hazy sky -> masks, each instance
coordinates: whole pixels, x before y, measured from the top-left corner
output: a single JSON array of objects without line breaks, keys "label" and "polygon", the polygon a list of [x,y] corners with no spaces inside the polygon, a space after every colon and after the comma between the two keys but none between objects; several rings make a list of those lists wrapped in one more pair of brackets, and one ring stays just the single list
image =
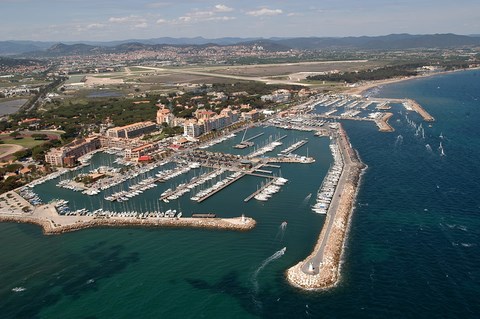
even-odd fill
[{"label": "hazy sky", "polygon": [[427,34],[432,33],[480,34],[480,0],[304,0],[244,0],[240,1],[178,0],[174,1],[134,0],[0,0],[0,40],[48,40],[52,41],[85,40],[116,40],[137,38],[176,37],[259,37],[331,36],[383,35],[393,33]]}]

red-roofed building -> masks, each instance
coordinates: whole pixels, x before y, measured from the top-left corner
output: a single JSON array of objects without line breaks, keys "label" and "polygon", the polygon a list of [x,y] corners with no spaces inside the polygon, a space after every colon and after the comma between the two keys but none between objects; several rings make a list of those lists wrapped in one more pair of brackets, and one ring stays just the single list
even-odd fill
[{"label": "red-roofed building", "polygon": [[151,156],[147,155],[142,155],[144,156],[140,156],[138,159],[138,162],[147,162],[152,161],[153,158]]}]

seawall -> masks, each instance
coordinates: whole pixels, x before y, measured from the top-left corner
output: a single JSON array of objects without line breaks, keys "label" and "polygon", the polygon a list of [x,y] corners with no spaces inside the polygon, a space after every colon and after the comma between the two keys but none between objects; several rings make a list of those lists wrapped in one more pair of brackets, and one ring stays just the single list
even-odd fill
[{"label": "seawall", "polygon": [[189,217],[175,218],[149,218],[145,219],[133,218],[98,218],[87,220],[80,219],[73,223],[65,224],[58,224],[49,219],[38,218],[31,216],[26,216],[0,213],[0,222],[5,222],[28,223],[38,225],[42,228],[45,235],[52,235],[70,232],[88,228],[117,227],[149,227],[172,228],[186,228],[209,229],[236,231],[248,231],[252,229],[256,226],[256,220],[247,217],[229,218],[193,218]]},{"label": "seawall", "polygon": [[301,289],[310,290],[326,289],[336,285],[340,277],[341,259],[348,234],[350,221],[360,182],[361,174],[365,166],[360,160],[357,153],[351,146],[347,136],[340,126],[338,140],[344,163],[344,168],[328,211],[327,216],[317,242],[312,252],[305,260],[301,261],[286,271],[286,278],[290,284]]}]

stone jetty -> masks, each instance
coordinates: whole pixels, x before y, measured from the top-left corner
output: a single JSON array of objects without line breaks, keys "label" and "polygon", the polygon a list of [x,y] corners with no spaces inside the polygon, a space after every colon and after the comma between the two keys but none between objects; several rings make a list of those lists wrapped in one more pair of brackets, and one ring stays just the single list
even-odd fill
[{"label": "stone jetty", "polygon": [[360,181],[361,174],[365,166],[360,160],[357,154],[351,146],[345,133],[340,125],[339,131],[338,142],[344,162],[344,168],[339,181],[331,203],[321,232],[319,238],[313,251],[307,258],[290,268],[286,272],[286,278],[290,284],[302,289],[311,290],[326,289],[336,285],[340,276],[341,259],[347,236],[353,208],[355,201]]},{"label": "stone jetty", "polygon": [[148,217],[144,218],[130,217],[85,216],[67,216],[58,214],[53,204],[47,204],[36,206],[31,205],[18,194],[13,191],[0,195],[0,222],[10,222],[35,224],[42,227],[44,234],[48,235],[53,234],[60,234],[87,228],[102,227],[147,227],[180,228],[214,229],[234,231],[248,231],[252,229],[256,226],[256,221],[248,217],[224,218],[168,217]]},{"label": "stone jetty", "polygon": [[133,218],[98,218],[86,220],[79,219],[75,223],[62,225],[48,219],[42,219],[30,216],[14,215],[0,213],[0,222],[11,222],[35,224],[41,226],[45,235],[49,235],[60,234],[88,228],[117,227],[145,227],[178,228],[196,228],[241,231],[247,231],[253,229],[257,223],[254,219],[245,217],[231,218],[192,218],[188,217],[176,218],[149,218],[145,219]]}]

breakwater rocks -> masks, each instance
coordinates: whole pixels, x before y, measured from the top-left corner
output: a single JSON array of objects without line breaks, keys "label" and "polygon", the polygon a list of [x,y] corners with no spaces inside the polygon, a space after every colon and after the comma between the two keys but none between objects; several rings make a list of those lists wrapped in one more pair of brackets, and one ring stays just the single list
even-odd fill
[{"label": "breakwater rocks", "polygon": [[345,163],[344,170],[340,179],[318,240],[313,251],[305,260],[301,261],[286,271],[286,277],[289,283],[294,286],[302,289],[311,290],[317,290],[326,289],[335,286],[338,282],[340,275],[341,260],[350,224],[351,217],[358,190],[361,180],[362,172],[366,167],[360,160],[354,149],[352,148],[344,131],[340,128],[339,148]]},{"label": "breakwater rocks", "polygon": [[388,123],[389,119],[393,116],[393,113],[389,112],[385,113],[378,119],[374,121],[378,127],[380,132],[393,132],[395,131],[393,127]]},{"label": "breakwater rocks", "polygon": [[199,228],[238,231],[247,231],[252,229],[257,225],[254,219],[246,217],[230,218],[191,218],[187,217],[181,218],[142,219],[134,218],[102,218],[86,220],[79,220],[74,223],[63,225],[54,223],[53,221],[46,219],[42,219],[28,216],[0,215],[0,222],[11,222],[35,224],[41,226],[45,235],[51,235],[64,233],[88,228],[101,227],[158,227],[181,228]]},{"label": "breakwater rocks", "polygon": [[[287,270],[286,276],[289,283],[301,289],[312,290],[326,289],[335,286],[339,279],[340,275],[340,264],[346,237],[348,232],[351,214],[358,187],[355,183],[350,183],[344,187],[338,209],[333,222],[333,226],[327,239],[327,243],[324,248],[322,263],[320,265],[316,265],[315,274],[305,273],[302,268],[316,255],[325,239],[327,227],[323,228],[313,252],[304,260]],[[358,175],[351,171],[353,179],[359,182],[360,170],[357,166]],[[327,214],[325,225],[330,223],[331,214]]]}]

